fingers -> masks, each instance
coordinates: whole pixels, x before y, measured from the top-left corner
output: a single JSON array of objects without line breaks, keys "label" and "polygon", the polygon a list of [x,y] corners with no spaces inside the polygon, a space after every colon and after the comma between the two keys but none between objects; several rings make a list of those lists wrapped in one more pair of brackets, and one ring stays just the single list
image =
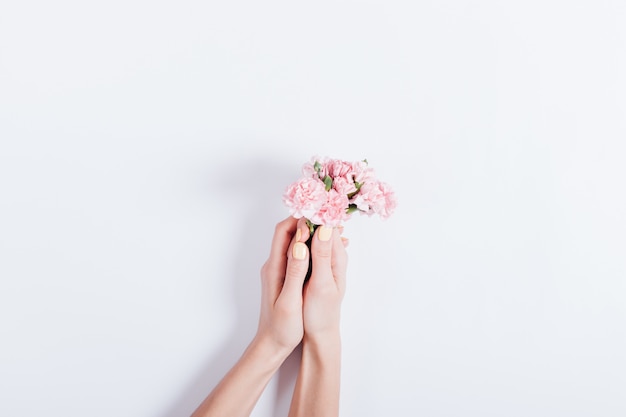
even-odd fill
[{"label": "fingers", "polygon": [[347,238],[342,237],[339,233],[334,233],[333,240],[331,260],[331,266],[332,274],[338,286],[342,293],[345,291],[346,277],[348,258],[346,248],[349,242]]},{"label": "fingers", "polygon": [[291,216],[276,225],[275,231],[271,246],[270,255],[263,268],[262,275],[264,282],[263,294],[274,303],[280,295],[285,294],[285,297],[301,297],[303,284],[309,265],[309,257],[312,257],[313,274],[317,282],[327,282],[333,279],[341,289],[345,283],[347,259],[345,248],[349,243],[348,239],[341,236],[342,226],[335,228],[323,226],[318,226],[311,242],[313,254],[311,254],[305,242],[309,239],[310,233],[305,218],[296,219]]},{"label": "fingers", "polygon": [[271,247],[269,259],[271,261],[279,261],[283,260],[284,255],[297,226],[297,219],[292,217],[288,217],[276,225]]},{"label": "fingers", "polygon": [[302,218],[297,221],[297,228],[287,252],[287,262],[284,281],[281,296],[302,298],[302,289],[304,281],[308,268],[309,251],[305,242],[308,238],[310,233],[307,225],[305,219]]},{"label": "fingers", "polygon": [[276,225],[269,256],[261,271],[261,275],[263,283],[262,296],[269,299],[272,304],[276,299],[281,290],[285,273],[287,262],[287,251],[297,227],[298,222],[294,217],[289,217]]},{"label": "fingers", "polygon": [[337,228],[339,232],[341,241],[344,247],[347,247],[349,244],[349,239],[346,237],[340,235],[342,235],[344,230],[344,226],[340,225],[341,226],[337,226]]},{"label": "fingers", "polygon": [[285,265],[287,260],[287,252],[292,240],[296,234],[300,239],[299,240],[304,242],[308,236],[308,228],[304,219],[296,219],[292,217],[288,217],[276,225],[269,256],[267,263],[275,266]]},{"label": "fingers", "polygon": [[340,235],[344,228],[340,226],[336,228],[323,226],[319,226],[316,231],[313,237],[312,248],[312,265],[314,278],[318,281],[335,280],[338,284],[341,279],[342,286],[345,279],[345,273],[347,262],[347,255],[345,248],[349,242]]}]

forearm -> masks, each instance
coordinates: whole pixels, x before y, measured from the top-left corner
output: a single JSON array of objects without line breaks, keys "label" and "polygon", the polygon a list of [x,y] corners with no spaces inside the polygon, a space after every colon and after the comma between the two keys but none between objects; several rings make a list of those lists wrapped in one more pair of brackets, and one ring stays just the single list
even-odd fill
[{"label": "forearm", "polygon": [[341,340],[338,330],[329,337],[313,339],[306,336],[303,341],[301,366],[295,388],[290,410],[289,417],[329,417],[338,416],[339,410],[341,363]]},{"label": "forearm", "polygon": [[258,339],[254,339],[247,348],[238,361],[194,412],[191,417],[245,417],[249,416],[263,391],[274,374],[286,358],[288,353],[275,348],[271,343]]}]

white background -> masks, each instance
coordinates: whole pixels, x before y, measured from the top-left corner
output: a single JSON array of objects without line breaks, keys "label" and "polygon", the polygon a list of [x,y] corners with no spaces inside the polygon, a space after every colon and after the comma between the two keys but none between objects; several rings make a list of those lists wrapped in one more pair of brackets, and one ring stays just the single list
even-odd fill
[{"label": "white background", "polygon": [[[240,355],[256,330],[260,286],[258,272],[267,255],[274,224],[288,215],[280,197],[285,187],[300,176],[300,166],[315,154],[351,160],[367,158],[379,177],[395,188],[400,206],[391,219],[356,217],[346,223],[345,235],[351,239],[348,291],[343,306],[342,416],[624,417],[626,407],[626,3],[620,0],[445,1],[175,1],[115,0],[106,2],[2,0],[0,6],[0,411],[1,416],[179,417],[189,415]],[[268,386],[253,416],[286,416],[298,359],[294,354]]]}]

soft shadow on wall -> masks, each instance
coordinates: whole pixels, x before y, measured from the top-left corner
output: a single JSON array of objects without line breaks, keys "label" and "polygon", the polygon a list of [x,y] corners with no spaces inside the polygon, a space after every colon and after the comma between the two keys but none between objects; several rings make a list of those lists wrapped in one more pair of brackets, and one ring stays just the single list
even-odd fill
[{"label": "soft shadow on wall", "polygon": [[[300,167],[266,157],[260,157],[252,159],[235,161],[228,164],[226,171],[223,166],[208,175],[209,180],[206,189],[217,194],[212,199],[234,205],[243,204],[244,210],[233,211],[237,213],[244,213],[241,219],[242,231],[236,245],[230,248],[224,248],[224,253],[231,253],[233,274],[219,278],[230,282],[232,292],[223,296],[231,297],[236,316],[229,337],[221,343],[221,347],[199,367],[200,371],[189,382],[176,401],[160,417],[172,417],[189,416],[238,359],[254,334],[258,325],[260,294],[260,270],[268,255],[275,224],[285,218],[288,213],[281,200],[284,189],[300,175]],[[287,415],[292,393],[300,362],[300,349],[296,349],[279,370],[276,376],[276,390],[273,402],[273,415]],[[239,251],[246,247],[246,261],[242,263]]]}]

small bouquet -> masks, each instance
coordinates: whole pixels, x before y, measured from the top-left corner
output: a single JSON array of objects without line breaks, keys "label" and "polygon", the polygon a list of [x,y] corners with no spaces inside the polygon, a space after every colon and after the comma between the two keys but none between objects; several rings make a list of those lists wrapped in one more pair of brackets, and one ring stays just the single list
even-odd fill
[{"label": "small bouquet", "polygon": [[335,227],[347,220],[356,212],[370,216],[377,215],[383,219],[388,218],[394,211],[397,204],[395,194],[389,185],[377,179],[373,169],[369,167],[367,160],[351,162],[325,157],[313,157],[310,162],[304,164],[302,169],[303,177],[288,186],[283,196],[283,200],[293,218],[305,217],[312,235],[319,225]]}]

